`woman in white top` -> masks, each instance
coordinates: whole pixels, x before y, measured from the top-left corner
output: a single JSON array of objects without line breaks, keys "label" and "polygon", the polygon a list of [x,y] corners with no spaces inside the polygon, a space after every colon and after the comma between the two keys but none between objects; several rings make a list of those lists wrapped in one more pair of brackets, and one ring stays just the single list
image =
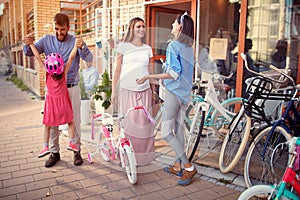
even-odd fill
[{"label": "woman in white top", "polygon": [[[152,104],[154,100],[152,91],[155,89],[155,85],[151,84],[147,80],[144,84],[138,85],[135,80],[142,76],[146,76],[153,73],[153,67],[150,63],[150,59],[153,55],[151,47],[145,44],[145,35],[146,29],[144,20],[136,16],[135,18],[131,19],[129,23],[128,31],[123,41],[118,45],[117,49],[116,70],[115,68],[112,84],[112,94],[111,98],[113,103],[119,102],[119,113],[124,114],[130,107],[143,105],[147,110],[147,111],[151,113]],[[144,114],[142,110],[130,112],[128,117],[124,119],[125,135],[132,141],[138,166],[139,165],[145,165],[150,163],[154,158],[154,145],[153,126],[149,120]],[[117,94],[116,88],[119,83],[119,94]]]}]

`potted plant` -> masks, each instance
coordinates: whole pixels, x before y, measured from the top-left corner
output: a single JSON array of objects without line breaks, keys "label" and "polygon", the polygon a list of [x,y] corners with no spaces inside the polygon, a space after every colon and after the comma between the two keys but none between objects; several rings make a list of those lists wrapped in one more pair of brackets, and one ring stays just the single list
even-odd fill
[{"label": "potted plant", "polygon": [[104,109],[108,109],[110,107],[111,103],[112,84],[112,83],[110,79],[109,80],[109,75],[107,71],[106,69],[102,75],[102,80],[101,85],[97,85],[95,89],[95,92],[94,99],[102,101],[102,106]]}]

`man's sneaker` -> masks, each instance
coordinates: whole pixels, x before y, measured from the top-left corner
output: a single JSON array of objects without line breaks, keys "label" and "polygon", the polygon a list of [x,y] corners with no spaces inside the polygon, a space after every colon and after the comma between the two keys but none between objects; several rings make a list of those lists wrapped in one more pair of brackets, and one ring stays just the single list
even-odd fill
[{"label": "man's sneaker", "polygon": [[182,186],[189,185],[192,181],[193,176],[197,173],[197,171],[195,167],[193,171],[189,171],[185,170],[184,169],[183,174],[182,176],[178,182],[178,185],[184,185]]},{"label": "man's sneaker", "polygon": [[56,163],[56,162],[60,160],[60,154],[58,153],[51,153],[49,158],[45,163],[45,167],[48,167],[46,168],[54,166]]},{"label": "man's sneaker", "polygon": [[44,157],[44,156],[49,154],[50,153],[48,145],[47,147],[44,147],[40,152],[38,156],[38,158]]},{"label": "man's sneaker", "polygon": [[183,173],[183,171],[181,168],[180,171],[176,171],[173,166],[169,166],[171,167],[165,167],[164,170],[165,172],[176,175],[177,176],[182,177]]},{"label": "man's sneaker", "polygon": [[81,156],[80,151],[76,151],[78,152],[74,152],[74,165],[79,166],[77,165],[81,165],[83,162],[83,160]]},{"label": "man's sneaker", "polygon": [[78,152],[79,150],[76,145],[71,142],[69,142],[67,149],[75,152]]}]

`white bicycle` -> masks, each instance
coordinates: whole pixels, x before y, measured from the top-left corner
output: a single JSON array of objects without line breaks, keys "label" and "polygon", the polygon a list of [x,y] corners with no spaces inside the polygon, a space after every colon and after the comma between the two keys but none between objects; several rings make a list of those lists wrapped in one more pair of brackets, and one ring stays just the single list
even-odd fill
[{"label": "white bicycle", "polygon": [[[230,123],[232,119],[236,114],[235,111],[236,106],[241,106],[242,102],[242,98],[236,98],[238,97],[231,98],[224,100],[221,104],[219,94],[217,90],[214,85],[214,81],[218,80],[222,80],[227,79],[232,77],[230,76],[226,77],[218,74],[214,74],[211,72],[204,71],[208,73],[207,80],[199,82],[198,87],[198,92],[196,97],[194,97],[187,109],[187,117],[191,120],[188,134],[187,139],[186,152],[191,162],[196,153],[198,158],[203,157],[218,145],[218,140],[222,140],[227,131],[227,128]],[[200,137],[206,137],[205,139],[200,141]],[[205,133],[202,131],[206,129],[210,129]],[[204,94],[204,98],[200,96]],[[199,142],[200,144],[200,148],[198,148]],[[207,146],[203,146],[206,142]]]}]

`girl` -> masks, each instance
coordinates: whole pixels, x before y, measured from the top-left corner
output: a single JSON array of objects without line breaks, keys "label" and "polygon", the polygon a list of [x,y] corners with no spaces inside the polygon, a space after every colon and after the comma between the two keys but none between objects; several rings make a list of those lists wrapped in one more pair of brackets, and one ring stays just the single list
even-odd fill
[{"label": "girl", "polygon": [[[193,177],[197,172],[194,166],[189,162],[184,150],[184,133],[183,122],[185,110],[190,98],[194,68],[194,55],[192,45],[193,45],[194,31],[194,24],[192,19],[186,13],[177,17],[172,25],[172,29],[171,33],[175,36],[175,40],[170,43],[167,48],[165,72],[161,74],[148,75],[136,80],[137,84],[142,84],[149,79],[164,79],[163,83],[166,89],[166,94],[164,104],[164,110],[162,114],[162,135],[167,141],[175,152],[176,154],[176,159],[173,166],[164,168],[164,171],[182,177],[178,182],[179,185],[187,185],[191,183]],[[183,163],[184,171],[182,169],[182,165]]]},{"label": "girl", "polygon": [[[144,20],[136,16],[135,18],[131,19],[129,23],[128,31],[124,40],[117,46],[117,61],[112,84],[112,103],[116,103],[117,94],[116,89],[118,82],[120,83],[120,88],[119,95],[120,99],[119,103],[120,113],[125,114],[128,108],[135,106],[144,106],[148,112],[151,110],[153,93],[155,85],[150,85],[149,81],[139,85],[135,82],[139,75],[148,75],[153,73],[153,69],[150,65],[150,58],[153,56],[151,47],[145,44],[145,34],[146,30]],[[150,163],[155,158],[154,145],[153,126],[146,116],[144,115],[143,111],[133,111],[124,120],[125,136],[131,140],[134,150],[138,166],[139,165],[145,165]]]},{"label": "girl", "polygon": [[80,151],[79,150],[74,143],[74,135],[75,123],[74,125],[72,106],[69,95],[66,82],[66,76],[71,65],[74,59],[77,52],[77,48],[75,45],[70,55],[68,62],[64,66],[64,61],[61,55],[56,53],[53,53],[47,56],[44,64],[34,44],[29,44],[34,54],[38,61],[39,65],[42,69],[45,68],[46,72],[46,82],[47,92],[45,100],[43,120],[44,127],[43,144],[43,148],[38,156],[39,158],[44,156],[50,153],[49,148],[50,127],[68,123],[69,143],[67,149],[76,152]]}]

